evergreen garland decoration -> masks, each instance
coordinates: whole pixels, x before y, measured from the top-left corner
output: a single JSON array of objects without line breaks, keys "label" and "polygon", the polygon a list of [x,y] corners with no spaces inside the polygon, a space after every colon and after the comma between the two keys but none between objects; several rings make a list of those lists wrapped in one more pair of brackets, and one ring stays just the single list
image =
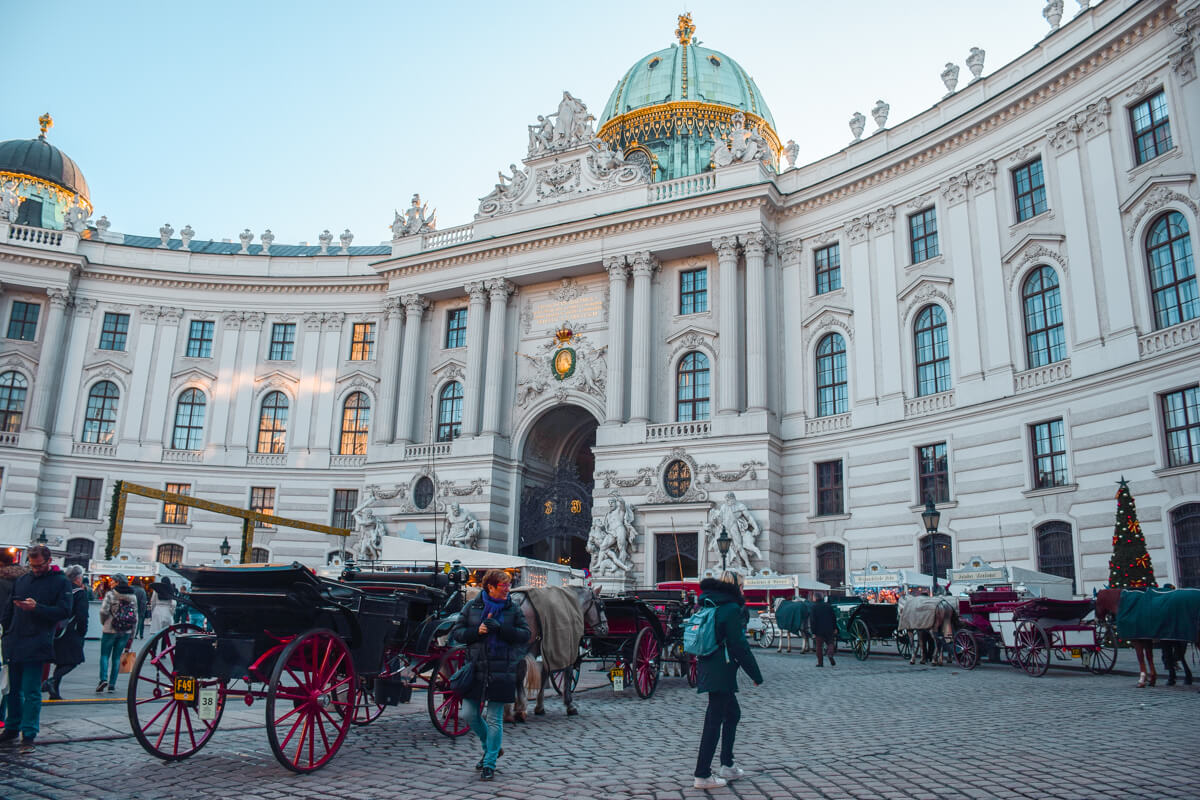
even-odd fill
[{"label": "evergreen garland decoration", "polygon": [[116,523],[118,518],[119,503],[123,482],[119,480],[114,482],[111,499],[110,506],[105,553],[106,560],[111,560],[115,554],[113,551],[114,545]]},{"label": "evergreen garland decoration", "polygon": [[1109,587],[1123,589],[1143,589],[1156,586],[1152,564],[1138,518],[1134,499],[1123,476],[1116,496],[1117,504],[1113,540],[1113,553],[1110,559]]}]

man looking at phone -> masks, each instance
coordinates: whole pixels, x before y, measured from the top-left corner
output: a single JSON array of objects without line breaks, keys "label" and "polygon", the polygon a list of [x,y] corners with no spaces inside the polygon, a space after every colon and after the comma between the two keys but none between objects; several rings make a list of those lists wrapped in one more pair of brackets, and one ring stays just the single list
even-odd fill
[{"label": "man looking at phone", "polygon": [[62,572],[50,570],[51,554],[47,547],[39,545],[28,549],[29,571],[14,583],[10,602],[0,609],[0,625],[4,632],[3,653],[9,665],[10,679],[6,725],[0,737],[0,746],[12,746],[20,733],[23,753],[31,751],[39,729],[43,664],[53,660],[53,637],[57,623],[70,616],[71,586]]}]

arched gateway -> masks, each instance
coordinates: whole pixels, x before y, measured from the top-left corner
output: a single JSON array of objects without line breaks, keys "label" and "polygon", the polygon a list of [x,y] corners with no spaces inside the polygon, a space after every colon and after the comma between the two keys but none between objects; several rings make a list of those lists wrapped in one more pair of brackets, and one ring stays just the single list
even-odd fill
[{"label": "arched gateway", "polygon": [[576,568],[585,568],[589,561],[586,545],[592,517],[593,476],[595,461],[592,450],[595,444],[598,422],[591,412],[577,405],[559,405],[547,411],[535,422],[525,438],[521,453],[520,470],[519,555],[566,564]]}]

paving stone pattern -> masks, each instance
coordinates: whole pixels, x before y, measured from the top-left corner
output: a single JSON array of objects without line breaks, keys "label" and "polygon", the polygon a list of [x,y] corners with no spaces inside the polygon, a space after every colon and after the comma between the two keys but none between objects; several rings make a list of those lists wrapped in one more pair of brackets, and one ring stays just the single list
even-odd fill
[{"label": "paving stone pattern", "polygon": [[[581,693],[582,716],[566,718],[560,702],[549,701],[546,715],[505,729],[505,752],[494,784],[480,785],[473,767],[481,752],[473,735],[452,741],[436,732],[424,711],[424,695],[417,693],[411,705],[390,709],[369,727],[353,729],[339,754],[327,768],[306,777],[286,772],[272,757],[256,706],[228,716],[210,744],[189,760],[167,765],[151,757],[128,735],[123,704],[55,705],[46,709],[45,742],[30,756],[0,750],[0,796],[5,800],[119,798],[146,800],[329,798],[364,800],[481,796],[499,798],[640,798],[666,800],[701,797],[943,800],[1029,798],[1181,800],[1200,797],[1200,696],[1193,687],[1135,689],[1133,677],[1054,670],[1036,680],[1003,665],[985,665],[972,672],[915,666],[884,656],[857,663],[848,653],[834,666],[815,670],[813,657],[758,651],[767,683],[755,690],[742,678],[742,717],[736,754],[747,776],[709,794],[690,787],[705,700],[678,678],[664,678],[652,699],[639,701],[630,689],[616,696],[604,685]],[[60,735],[72,719],[84,721],[88,739]],[[604,677],[585,674],[584,685],[602,683]]]}]

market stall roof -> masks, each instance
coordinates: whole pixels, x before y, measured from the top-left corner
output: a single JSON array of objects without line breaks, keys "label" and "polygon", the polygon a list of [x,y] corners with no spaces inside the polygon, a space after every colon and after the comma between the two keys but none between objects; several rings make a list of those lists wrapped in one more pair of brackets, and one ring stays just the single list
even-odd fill
[{"label": "market stall roof", "polygon": [[1033,596],[1057,599],[1071,599],[1074,595],[1074,581],[1070,578],[1045,573],[1017,566],[994,566],[980,558],[976,557],[971,559],[961,568],[948,571],[952,589],[955,593],[963,594],[980,586],[1001,584],[1024,588],[1027,593]]},{"label": "market stall roof", "polygon": [[458,560],[465,566],[471,568],[514,568],[529,567],[562,574],[564,578],[584,576],[582,572],[561,564],[522,557],[508,554],[454,547],[392,536],[385,536],[382,540],[382,555],[380,561],[409,564],[430,564],[434,562],[449,563]]},{"label": "market stall roof", "polygon": [[12,546],[26,548],[30,546],[35,521],[33,512],[18,512],[6,511],[0,513],[0,547],[8,547]]},{"label": "market stall roof", "polygon": [[872,562],[865,568],[861,570],[852,570],[850,576],[850,587],[858,591],[867,591],[878,589],[908,587],[924,587],[928,588],[932,586],[932,578],[915,570],[896,568],[886,568],[877,562]]},{"label": "market stall roof", "polygon": [[89,560],[88,574],[94,578],[98,576],[110,576],[119,573],[131,578],[140,577],[169,577],[178,585],[186,582],[178,573],[166,565],[158,562],[130,558],[126,559],[118,559],[109,560],[99,559]]}]

